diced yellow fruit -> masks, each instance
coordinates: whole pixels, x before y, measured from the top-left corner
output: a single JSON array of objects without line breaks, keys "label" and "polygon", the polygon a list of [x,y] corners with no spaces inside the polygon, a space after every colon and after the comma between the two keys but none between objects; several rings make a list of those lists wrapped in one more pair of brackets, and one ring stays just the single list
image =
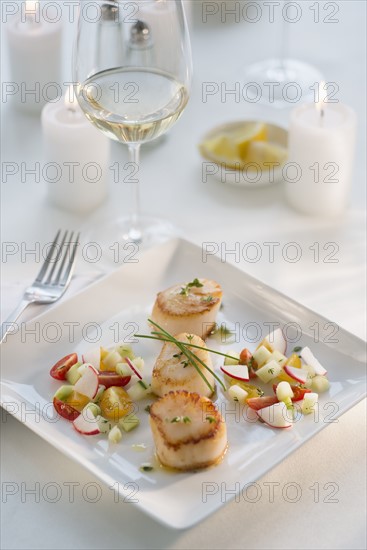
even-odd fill
[{"label": "diced yellow fruit", "polygon": [[67,397],[68,398],[64,401],[73,408],[80,412],[84,409],[84,407],[91,401],[88,397],[81,394],[75,391],[74,391]]},{"label": "diced yellow fruit", "polygon": [[102,371],[106,371],[108,370],[103,361],[108,356],[109,352],[110,351],[105,348],[101,347],[100,350],[101,355],[100,356],[100,370]]},{"label": "diced yellow fruit", "polygon": [[248,145],[245,155],[241,154],[241,159],[245,164],[254,163],[266,170],[271,170],[267,163],[275,164],[275,168],[278,165],[283,165],[287,157],[287,153],[286,149],[274,144],[262,141],[251,141]]},{"label": "diced yellow fruit", "polygon": [[[293,353],[287,360],[285,364],[296,368],[301,368],[301,360],[297,354]],[[293,379],[282,369],[281,373],[277,376],[280,381],[286,381],[290,383],[290,384],[294,384],[295,380]]]},{"label": "diced yellow fruit", "polygon": [[287,360],[287,365],[290,366],[297,368],[301,368],[301,360],[299,356],[295,353],[293,353]]},{"label": "diced yellow fruit", "polygon": [[109,354],[109,350],[103,347],[100,348],[101,360],[102,360]]},{"label": "diced yellow fruit", "polygon": [[99,404],[101,411],[103,417],[116,422],[121,418],[131,413],[133,409],[133,405],[129,396],[127,392],[121,387],[116,387],[114,386],[107,389],[103,394]]}]

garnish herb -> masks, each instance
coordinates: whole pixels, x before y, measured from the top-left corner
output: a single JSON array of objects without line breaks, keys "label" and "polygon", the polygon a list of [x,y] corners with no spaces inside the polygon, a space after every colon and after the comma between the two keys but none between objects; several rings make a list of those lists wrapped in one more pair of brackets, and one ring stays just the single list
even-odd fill
[{"label": "garnish herb", "polygon": [[195,278],[193,281],[185,285],[185,287],[182,287],[180,293],[181,295],[188,296],[190,289],[194,287],[199,288],[203,287],[203,286],[202,282],[201,284],[198,278]]},{"label": "garnish herb", "polygon": [[189,417],[185,416],[177,416],[179,417],[174,417],[171,421],[171,423],[177,423],[182,422],[186,424],[191,422],[191,419]]},{"label": "garnish herb", "polygon": [[209,295],[210,296],[204,297],[203,296],[202,301],[205,302],[209,303],[213,301],[214,300],[213,296]]},{"label": "garnish herb", "polygon": [[215,422],[217,420],[212,416],[207,416],[206,419],[210,424]]},{"label": "garnish herb", "polygon": [[297,347],[294,347],[293,351],[294,353],[298,353],[303,350],[302,346],[296,346]]},{"label": "garnish herb", "polygon": [[151,405],[150,404],[146,406],[144,410],[149,413],[150,413]]},{"label": "garnish herb", "polygon": [[274,370],[275,369],[271,368],[269,370],[268,368],[268,373],[273,374],[274,374]]},{"label": "garnish herb", "polygon": [[184,354],[182,352],[180,353],[174,354],[173,357],[175,358],[179,358]]},{"label": "garnish herb", "polygon": [[159,325],[150,319],[147,319],[149,323],[158,329],[158,331],[152,331],[152,335],[135,335],[136,337],[152,339],[174,343],[178,348],[186,357],[189,363],[196,369],[198,373],[213,393],[214,389],[209,382],[200,368],[197,363],[200,363],[205,369],[209,371],[222,387],[225,392],[226,390],[225,385],[215,372],[204,363],[191,349],[192,348],[201,349],[207,351],[226,357],[238,360],[238,359],[221,352],[193,344],[179,341]]},{"label": "garnish herb", "polygon": [[141,471],[145,472],[149,472],[153,470],[153,466],[149,464],[142,464],[140,468]]},{"label": "garnish herb", "polygon": [[210,335],[215,337],[221,340],[221,342],[226,342],[229,340],[233,339],[235,336],[235,332],[227,328],[223,322],[219,327],[216,323],[214,330],[211,331]]},{"label": "garnish herb", "polygon": [[180,363],[184,366],[182,367],[185,368],[189,365],[189,361],[183,361]]}]

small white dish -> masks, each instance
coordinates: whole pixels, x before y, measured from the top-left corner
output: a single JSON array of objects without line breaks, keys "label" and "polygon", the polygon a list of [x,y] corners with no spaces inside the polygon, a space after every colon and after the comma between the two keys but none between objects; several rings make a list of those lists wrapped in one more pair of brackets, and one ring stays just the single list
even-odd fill
[{"label": "small white dish", "polygon": [[[268,171],[262,171],[259,166],[257,169],[250,165],[247,169],[236,169],[227,168],[224,163],[219,164],[212,160],[204,159],[205,167],[203,164],[203,174],[205,173],[207,178],[213,177],[224,184],[247,188],[257,188],[272,185],[283,181],[283,168],[285,163]],[[288,132],[286,129],[274,124],[266,123],[269,143],[288,149]],[[230,132],[240,128],[245,123],[252,123],[255,121],[238,121],[227,123],[212,129],[203,137],[202,142],[212,139],[218,134]]]}]

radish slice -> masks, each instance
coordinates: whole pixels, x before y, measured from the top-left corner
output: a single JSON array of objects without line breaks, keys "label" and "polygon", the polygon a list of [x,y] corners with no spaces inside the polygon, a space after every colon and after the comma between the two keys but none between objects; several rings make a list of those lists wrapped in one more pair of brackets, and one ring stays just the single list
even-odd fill
[{"label": "radish slice", "polygon": [[134,366],[131,360],[127,357],[124,358],[126,362],[135,375],[141,380],[144,378],[142,376]]},{"label": "radish slice", "polygon": [[100,433],[98,422],[95,417],[91,409],[86,407],[82,412],[73,422],[74,428],[80,433],[84,435],[96,435]]},{"label": "radish slice", "polygon": [[309,347],[304,347],[301,352],[301,356],[304,362],[309,365],[313,367],[314,370],[316,375],[322,375],[322,376],[327,374],[327,370],[323,367],[317,359],[312,352]]},{"label": "radish slice", "polygon": [[279,328],[272,332],[264,339],[272,349],[272,351],[273,351],[277,350],[283,354],[285,353],[287,344],[286,340],[284,337],[282,330]]},{"label": "radish slice", "polygon": [[87,363],[92,365],[95,369],[99,370],[100,366],[100,362],[101,356],[100,347],[96,348],[95,348],[88,351],[82,355],[82,359],[83,363]]},{"label": "radish slice", "polygon": [[98,372],[91,364],[87,364],[85,370],[85,371],[81,377],[76,383],[74,387],[74,390],[79,393],[86,396],[91,399],[94,399],[98,391],[99,385],[99,379]]},{"label": "radish slice", "polygon": [[296,368],[291,366],[285,365],[284,367],[284,371],[292,378],[297,381],[303,384],[306,382],[308,375],[307,371],[303,369]]},{"label": "radish slice", "polygon": [[220,367],[223,373],[232,378],[236,380],[245,381],[249,381],[249,374],[248,367],[245,365],[225,365]]},{"label": "radish slice", "polygon": [[272,427],[277,428],[288,428],[292,426],[292,423],[289,419],[290,411],[289,413],[284,402],[280,402],[275,404],[268,407],[263,408],[257,411],[257,415],[267,424]]}]

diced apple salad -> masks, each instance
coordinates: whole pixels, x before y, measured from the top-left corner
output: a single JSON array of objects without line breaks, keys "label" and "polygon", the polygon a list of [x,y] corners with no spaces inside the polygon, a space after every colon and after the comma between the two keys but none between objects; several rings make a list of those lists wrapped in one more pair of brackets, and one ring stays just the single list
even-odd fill
[{"label": "diced apple salad", "polygon": [[119,345],[111,349],[101,347],[95,348],[83,354],[80,362],[75,352],[59,360],[50,370],[50,374],[54,379],[69,383],[58,388],[53,398],[53,405],[58,414],[73,423],[74,429],[84,435],[90,435],[107,434],[110,443],[118,443],[122,438],[122,433],[131,431],[139,425],[139,418],[133,413],[134,403],[149,396],[151,392],[150,384],[143,379],[144,360],[140,357],[136,357],[131,347],[127,345]]},{"label": "diced apple salad", "polygon": [[[246,348],[239,354],[233,351],[228,354],[234,357],[238,357],[238,361],[226,359],[221,369],[228,384],[227,393],[228,398],[253,409],[264,424],[276,428],[288,428],[292,426],[295,418],[295,403],[299,402],[298,412],[308,415],[314,412],[318,402],[318,394],[327,391],[330,386],[327,376],[327,372],[308,347],[295,347],[290,356],[286,355],[287,343],[280,328],[270,333],[257,347],[253,354]],[[264,391],[255,385],[249,383],[250,379],[257,379],[266,384],[272,384],[273,395],[264,395]]]}]

